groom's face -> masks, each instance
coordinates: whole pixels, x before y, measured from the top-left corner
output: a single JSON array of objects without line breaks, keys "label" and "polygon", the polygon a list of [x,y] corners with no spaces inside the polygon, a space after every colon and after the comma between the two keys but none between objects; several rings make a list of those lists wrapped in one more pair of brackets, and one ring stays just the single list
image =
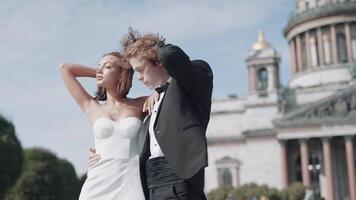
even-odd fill
[{"label": "groom's face", "polygon": [[160,85],[161,73],[161,66],[157,65],[153,65],[148,59],[142,58],[138,58],[134,57],[129,59],[130,63],[137,75],[138,80],[145,84],[148,88],[153,89],[159,86]]}]

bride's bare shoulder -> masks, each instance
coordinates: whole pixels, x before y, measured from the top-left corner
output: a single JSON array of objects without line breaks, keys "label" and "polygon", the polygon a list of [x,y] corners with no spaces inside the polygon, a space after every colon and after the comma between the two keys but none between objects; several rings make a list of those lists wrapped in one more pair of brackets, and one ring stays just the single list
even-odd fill
[{"label": "bride's bare shoulder", "polygon": [[135,105],[136,103],[138,107],[139,106],[142,107],[148,97],[149,96],[140,96],[142,97],[138,97],[133,99]]},{"label": "bride's bare shoulder", "polygon": [[147,96],[140,96],[142,97],[132,98],[128,98],[127,104],[126,105],[131,108],[135,108],[133,109],[138,110],[142,111],[143,105],[145,102],[147,98]]}]

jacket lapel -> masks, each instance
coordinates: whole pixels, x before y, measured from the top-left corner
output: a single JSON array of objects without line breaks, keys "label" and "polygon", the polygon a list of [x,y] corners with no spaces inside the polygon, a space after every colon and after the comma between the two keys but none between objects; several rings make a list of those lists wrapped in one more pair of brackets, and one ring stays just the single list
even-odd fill
[{"label": "jacket lapel", "polygon": [[[170,87],[172,83],[172,81],[170,81],[170,85],[169,83],[167,90],[166,88],[165,95],[163,97],[161,104],[158,109],[157,112],[156,121],[155,119],[154,129],[155,129],[158,122],[160,118],[160,116],[162,116],[161,112],[162,108],[164,112],[166,110],[165,108],[167,105],[168,104],[166,100],[165,102],[166,97],[170,94],[171,91],[170,90],[171,87]],[[164,114],[163,115],[164,117]]]},{"label": "jacket lapel", "polygon": [[146,117],[141,128],[139,135],[138,144],[140,158],[142,156],[144,148],[147,142],[148,138],[148,132],[149,126],[151,115],[150,115]]}]

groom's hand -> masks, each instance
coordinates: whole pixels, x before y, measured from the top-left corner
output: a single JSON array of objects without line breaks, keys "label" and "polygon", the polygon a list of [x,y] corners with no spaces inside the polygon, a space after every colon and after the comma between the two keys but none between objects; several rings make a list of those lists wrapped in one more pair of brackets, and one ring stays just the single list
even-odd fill
[{"label": "groom's hand", "polygon": [[96,152],[95,148],[90,148],[89,151],[90,151],[89,164],[89,169],[90,169],[101,159],[100,154],[96,154]]},{"label": "groom's hand", "polygon": [[153,91],[153,92],[146,100],[143,106],[143,111],[144,113],[147,112],[150,114],[152,113],[154,106],[155,103],[159,101],[160,95],[155,91]]}]

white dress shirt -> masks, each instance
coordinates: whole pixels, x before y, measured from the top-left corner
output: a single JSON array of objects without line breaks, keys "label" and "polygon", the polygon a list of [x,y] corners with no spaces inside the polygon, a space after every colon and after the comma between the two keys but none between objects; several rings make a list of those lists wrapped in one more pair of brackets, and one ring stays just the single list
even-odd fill
[{"label": "white dress shirt", "polygon": [[[150,155],[149,159],[160,157],[164,157],[164,155],[158,143],[154,133],[154,126],[160,106],[165,94],[165,92],[161,92],[160,95],[159,101],[157,101],[154,105],[153,111],[152,111],[150,120],[149,129],[150,147],[151,157]],[[171,78],[170,78],[166,81],[169,82],[171,81]]]}]

